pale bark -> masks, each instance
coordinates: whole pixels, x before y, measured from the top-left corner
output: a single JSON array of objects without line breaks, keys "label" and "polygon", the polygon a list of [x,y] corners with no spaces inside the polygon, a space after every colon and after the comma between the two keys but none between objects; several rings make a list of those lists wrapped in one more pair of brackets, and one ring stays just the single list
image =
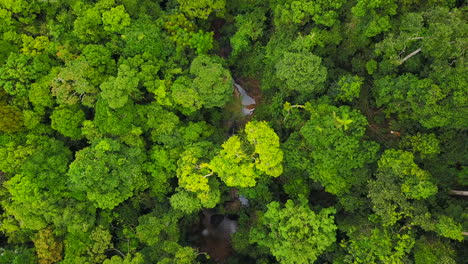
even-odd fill
[{"label": "pale bark", "polygon": [[421,48],[418,48],[418,49],[414,51],[408,55],[399,62],[400,65],[404,63],[405,61],[409,59],[413,56],[417,54],[421,51]]},{"label": "pale bark", "polygon": [[463,196],[468,196],[468,191],[452,190],[451,191],[450,189],[449,194]]}]

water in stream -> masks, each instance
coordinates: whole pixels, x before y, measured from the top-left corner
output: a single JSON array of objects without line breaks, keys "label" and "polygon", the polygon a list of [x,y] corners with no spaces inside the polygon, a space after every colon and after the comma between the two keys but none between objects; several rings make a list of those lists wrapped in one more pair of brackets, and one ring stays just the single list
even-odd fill
[{"label": "water in stream", "polygon": [[235,83],[234,84],[235,90],[238,91],[234,94],[240,98],[240,102],[242,106],[242,112],[243,116],[252,115],[254,110],[255,110],[256,101],[250,96],[247,93],[239,84]]}]

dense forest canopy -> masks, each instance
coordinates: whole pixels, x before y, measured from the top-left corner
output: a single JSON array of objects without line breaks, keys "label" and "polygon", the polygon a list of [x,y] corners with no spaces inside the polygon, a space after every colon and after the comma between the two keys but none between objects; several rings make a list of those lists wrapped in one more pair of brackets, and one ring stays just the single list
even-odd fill
[{"label": "dense forest canopy", "polygon": [[385,263],[446,264],[467,263],[468,250],[468,79],[467,54],[468,41],[467,6],[460,0],[194,0],[0,0],[0,263],[27,264],[63,264],[226,263],[230,264]]}]

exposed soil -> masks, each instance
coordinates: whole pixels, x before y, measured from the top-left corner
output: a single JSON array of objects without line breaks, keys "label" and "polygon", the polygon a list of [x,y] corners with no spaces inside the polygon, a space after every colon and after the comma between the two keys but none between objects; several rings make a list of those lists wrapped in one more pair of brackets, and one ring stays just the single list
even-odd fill
[{"label": "exposed soil", "polygon": [[218,239],[211,237],[205,237],[201,242],[200,251],[202,252],[206,252],[210,257],[213,261],[220,263],[224,263],[231,254],[233,253],[232,248],[230,241],[229,241],[222,239]]},{"label": "exposed soil", "polygon": [[[193,227],[193,231],[198,238],[196,243],[200,252],[206,253],[210,258],[213,261],[217,263],[224,263],[234,252],[231,243],[231,235],[233,231],[228,231],[237,229],[225,229],[227,222],[233,223],[237,228],[237,220],[239,211],[241,206],[236,189],[232,189],[230,193],[231,199],[225,202],[221,208],[215,209],[204,209],[200,216],[199,221]],[[204,230],[208,230],[207,234],[203,234]]]}]

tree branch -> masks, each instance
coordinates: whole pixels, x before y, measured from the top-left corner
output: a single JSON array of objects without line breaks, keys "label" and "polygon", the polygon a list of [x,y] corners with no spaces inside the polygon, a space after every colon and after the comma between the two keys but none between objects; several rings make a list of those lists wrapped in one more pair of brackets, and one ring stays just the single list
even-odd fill
[{"label": "tree branch", "polygon": [[449,193],[449,194],[454,195],[464,196],[468,196],[468,191],[451,190],[450,190]]},{"label": "tree branch", "polygon": [[106,250],[114,250],[115,251],[124,258],[125,258],[125,256],[121,251],[116,248],[111,248]]},{"label": "tree branch", "polygon": [[414,51],[408,55],[399,62],[400,65],[404,63],[404,62],[420,52],[421,50],[421,48],[418,48],[418,49]]},{"label": "tree branch", "polygon": [[206,178],[213,175],[213,172],[212,172],[208,174],[203,176],[205,178]]}]

